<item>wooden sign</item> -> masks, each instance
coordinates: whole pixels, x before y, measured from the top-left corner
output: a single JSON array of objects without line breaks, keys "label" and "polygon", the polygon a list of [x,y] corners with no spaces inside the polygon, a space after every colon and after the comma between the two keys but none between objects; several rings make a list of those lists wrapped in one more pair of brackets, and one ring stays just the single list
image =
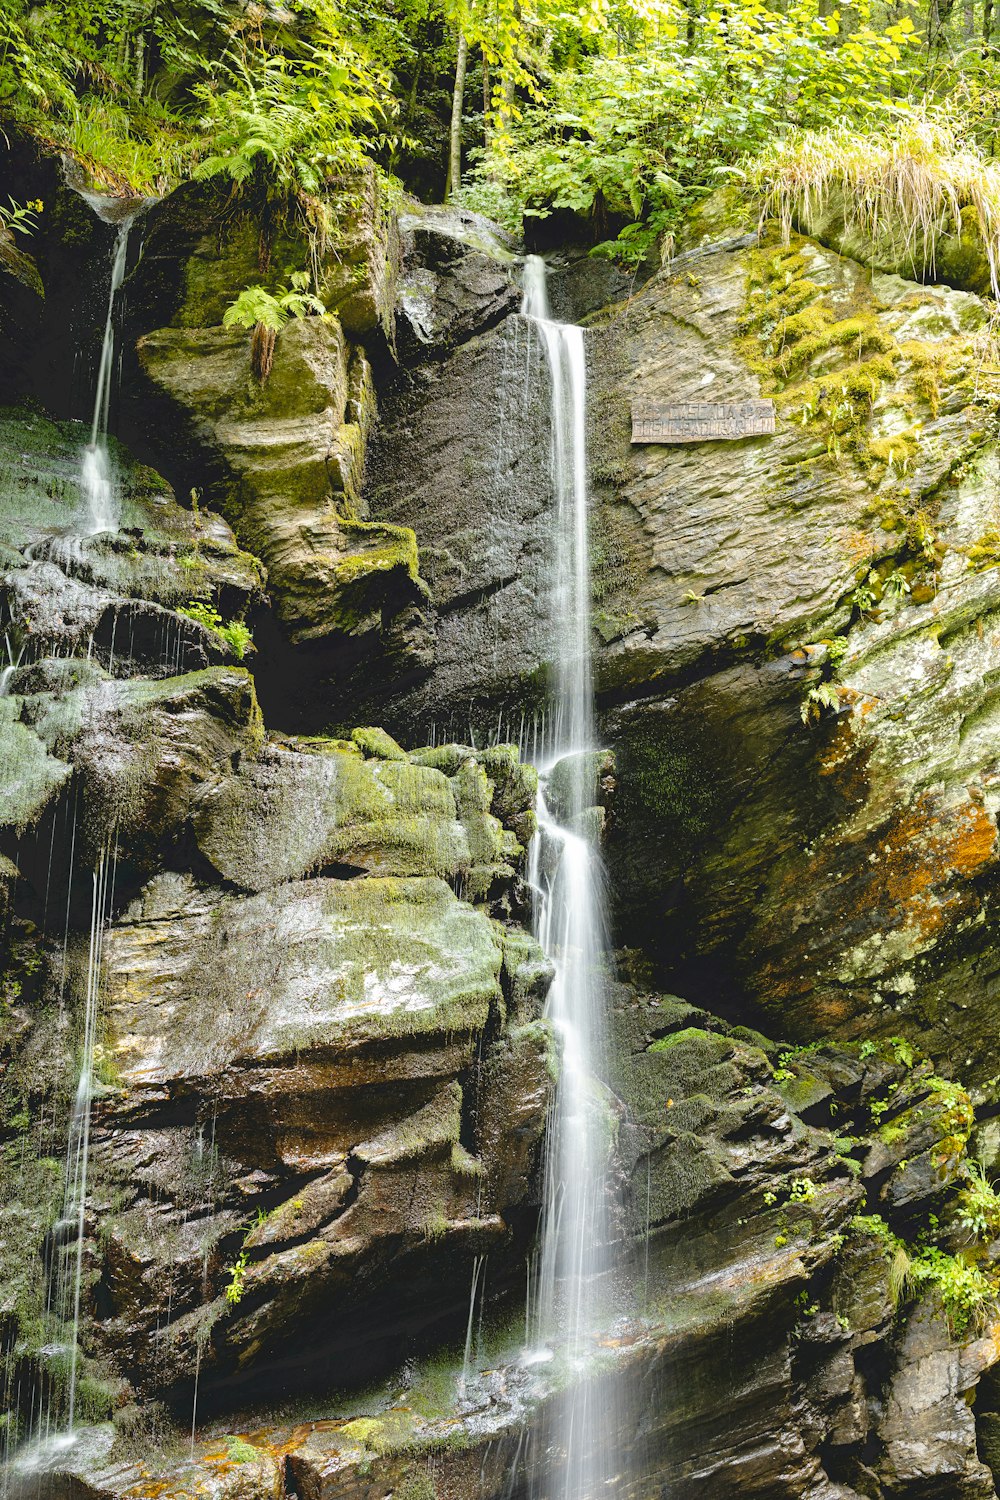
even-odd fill
[{"label": "wooden sign", "polygon": [[673,444],[736,439],[750,436],[767,435],[775,433],[775,409],[773,401],[766,399],[753,399],[735,403],[705,403],[691,402],[668,405],[637,405],[632,412],[632,444]]}]

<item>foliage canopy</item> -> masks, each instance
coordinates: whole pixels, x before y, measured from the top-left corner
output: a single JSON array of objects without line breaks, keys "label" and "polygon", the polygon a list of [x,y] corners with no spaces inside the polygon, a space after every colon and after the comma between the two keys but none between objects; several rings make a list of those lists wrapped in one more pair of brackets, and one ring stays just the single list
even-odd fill
[{"label": "foliage canopy", "polygon": [[[803,195],[826,191],[835,172],[875,215],[902,186],[911,196],[914,233],[934,233],[943,212],[974,206],[991,247],[1000,231],[1000,196],[991,166],[1000,82],[990,0],[883,0],[474,0],[249,0],[48,0],[0,0],[0,113],[5,121],[78,158],[98,182],[119,191],[161,192],[185,177],[222,179],[236,192],[258,190],[297,209],[312,230],[330,227],[329,204],[345,181],[370,163],[427,197],[441,196],[453,94],[457,93],[464,175],[457,197],[514,225],[562,209],[592,218],[596,233],[618,233],[609,253],[638,260],[720,181],[747,183],[783,218],[797,211]],[[463,92],[455,71],[459,50],[471,69]],[[879,162],[873,159],[885,137],[897,143]],[[922,160],[923,180],[909,171]]]}]

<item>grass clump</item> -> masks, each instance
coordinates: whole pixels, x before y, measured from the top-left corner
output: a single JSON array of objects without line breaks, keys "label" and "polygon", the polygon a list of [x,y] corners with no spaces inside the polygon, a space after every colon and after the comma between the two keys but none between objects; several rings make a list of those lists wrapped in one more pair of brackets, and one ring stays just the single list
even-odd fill
[{"label": "grass clump", "polygon": [[949,125],[921,114],[902,119],[892,131],[869,136],[843,127],[797,133],[773,142],[755,157],[749,175],[761,198],[763,218],[777,218],[787,242],[794,224],[816,222],[829,208],[835,192],[842,206],[845,228],[886,249],[894,261],[924,273],[934,273],[939,242],[947,234],[963,235],[972,227],[981,235],[993,296],[1000,296],[1000,164],[988,160],[974,144],[960,141]]}]

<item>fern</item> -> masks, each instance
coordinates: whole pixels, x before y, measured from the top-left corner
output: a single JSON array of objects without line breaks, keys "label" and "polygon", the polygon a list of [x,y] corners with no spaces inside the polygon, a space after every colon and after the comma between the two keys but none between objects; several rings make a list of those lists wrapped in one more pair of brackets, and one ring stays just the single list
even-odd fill
[{"label": "fern", "polygon": [[289,285],[272,293],[260,285],[251,286],[240,293],[224,314],[223,327],[249,329],[259,326],[277,334],[291,318],[298,318],[310,315],[324,315],[326,310],[322,301],[308,290],[309,274],[301,271],[290,274]]}]

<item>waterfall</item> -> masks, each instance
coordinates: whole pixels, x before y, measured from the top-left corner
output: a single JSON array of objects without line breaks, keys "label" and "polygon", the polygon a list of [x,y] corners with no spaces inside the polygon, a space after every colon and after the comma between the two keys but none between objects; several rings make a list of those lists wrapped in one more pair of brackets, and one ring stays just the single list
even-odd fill
[{"label": "waterfall", "polygon": [[534,1488],[539,1500],[582,1500],[611,1494],[619,1471],[617,1419],[593,1376],[593,1358],[608,1318],[603,1299],[614,1266],[609,1219],[608,1172],[611,1138],[610,1114],[600,1079],[605,1069],[607,996],[604,962],[607,945],[600,857],[587,832],[587,811],[595,801],[593,685],[592,681],[586,432],[586,355],[582,329],[550,319],[542,260],[527,258],[522,313],[532,319],[543,344],[550,385],[551,423],[551,478],[555,504],[553,618],[554,622],[555,698],[543,759],[538,834],[531,849],[531,883],[537,893],[536,933],[555,970],[546,1008],[560,1050],[560,1070],[547,1135],[540,1261],[534,1292],[534,1357],[564,1361],[569,1378],[543,1438],[550,1451]]},{"label": "waterfall", "polygon": [[98,373],[89,443],[82,454],[80,478],[87,507],[83,533],[88,536],[117,531],[119,522],[117,500],[107,444],[115,345],[114,320],[116,297],[124,281],[127,263],[129,231],[135,216],[128,216],[120,221],[115,242],[106,320]]}]

